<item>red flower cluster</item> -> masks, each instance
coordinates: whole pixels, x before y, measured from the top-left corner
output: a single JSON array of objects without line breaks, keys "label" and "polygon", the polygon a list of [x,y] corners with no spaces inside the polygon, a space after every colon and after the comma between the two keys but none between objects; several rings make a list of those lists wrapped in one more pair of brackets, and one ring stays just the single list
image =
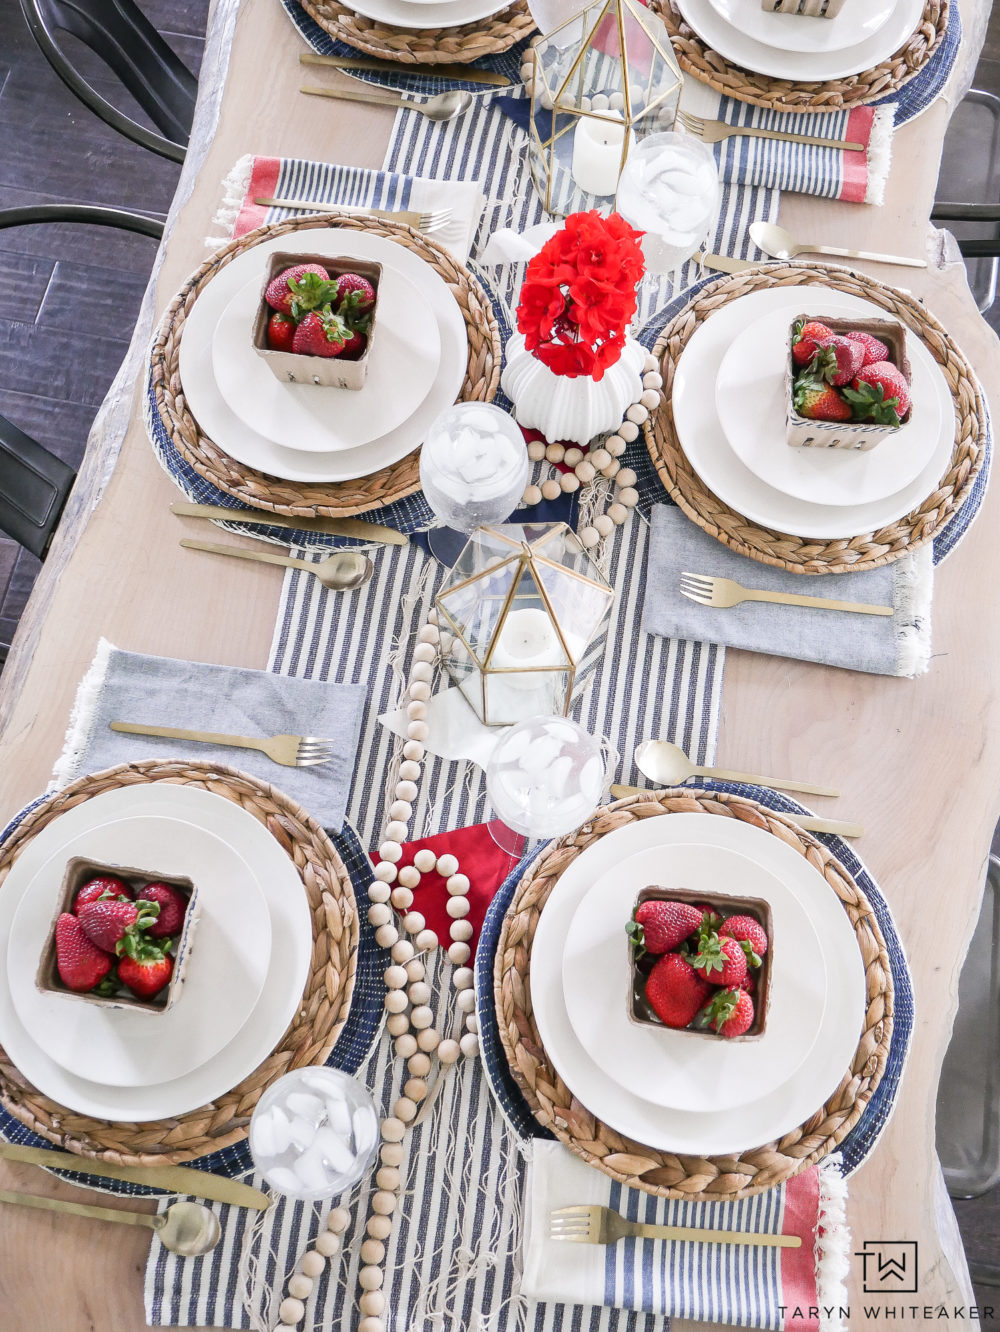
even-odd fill
[{"label": "red flower cluster", "polygon": [[618,360],[625,341],[625,331],[637,307],[636,288],[644,269],[639,233],[615,212],[605,219],[596,210],[568,216],[565,225],[528,264],[517,312],[517,327],[525,337],[526,348],[554,372],[569,377],[588,375],[599,382],[607,368]]}]

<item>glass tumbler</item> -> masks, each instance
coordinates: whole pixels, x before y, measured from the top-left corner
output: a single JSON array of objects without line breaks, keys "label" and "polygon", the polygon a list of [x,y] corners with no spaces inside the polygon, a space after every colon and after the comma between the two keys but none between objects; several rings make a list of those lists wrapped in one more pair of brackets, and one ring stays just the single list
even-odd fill
[{"label": "glass tumbler", "polygon": [[629,155],[618,186],[617,209],[633,227],[644,231],[643,251],[649,272],[668,273],[693,256],[709,235],[717,216],[720,194],[717,163],[710,146],[687,134],[671,131],[651,135],[639,141]]}]

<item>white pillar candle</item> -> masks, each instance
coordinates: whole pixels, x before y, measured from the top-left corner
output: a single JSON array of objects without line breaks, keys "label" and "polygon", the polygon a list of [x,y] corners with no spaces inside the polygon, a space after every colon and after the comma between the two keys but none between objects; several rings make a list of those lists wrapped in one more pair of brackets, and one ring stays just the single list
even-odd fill
[{"label": "white pillar candle", "polygon": [[530,668],[566,666],[565,655],[550,618],[543,609],[526,607],[508,613],[494,648],[489,664],[490,669],[512,670],[511,674],[501,677],[505,683],[517,688],[532,689],[539,685],[540,679]]},{"label": "white pillar candle", "polygon": [[[571,174],[577,186],[586,193],[601,196],[615,195],[619,176],[623,163],[623,146],[625,139],[625,125],[618,116],[618,123],[611,119],[584,116],[579,119],[574,135]],[[634,145],[634,135],[629,130],[628,149]]]}]

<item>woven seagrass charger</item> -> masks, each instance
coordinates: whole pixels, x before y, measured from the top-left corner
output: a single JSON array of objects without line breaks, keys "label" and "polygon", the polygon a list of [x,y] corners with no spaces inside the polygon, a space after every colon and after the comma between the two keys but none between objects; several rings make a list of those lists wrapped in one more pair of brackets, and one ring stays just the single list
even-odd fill
[{"label": "woven seagrass charger", "polygon": [[155,782],[184,785],[209,792],[238,804],[265,826],[292,860],[300,876],[312,913],[313,949],[307,982],[296,1015],[275,1050],[245,1079],[225,1095],[199,1109],[169,1119],[140,1123],[108,1122],[70,1111],[35,1089],[0,1048],[0,1100],[6,1110],[39,1135],[80,1156],[133,1165],[175,1164],[209,1153],[246,1138],[248,1120],[263,1090],[289,1069],[325,1062],[348,1016],[358,961],[359,919],[350,876],[325,832],[304,810],[277,789],[233,769],[195,762],[146,760],[87,775],[53,795],[28,814],[0,849],[0,884],[29,840],[64,812],[103,792]]},{"label": "woven seagrass charger", "polygon": [[[969,495],[986,455],[987,429],[984,404],[972,367],[941,324],[912,296],[852,270],[817,264],[769,264],[712,282],[662,330],[654,348],[664,380],[663,404],[645,426],[646,445],[669,497],[701,528],[741,555],[794,572],[813,574],[861,571],[890,563],[930,542],[958,512]],[[756,291],[784,287],[820,286],[842,291],[877,305],[920,337],[945,375],[955,407],[955,444],[945,472],[928,496],[912,511],[884,528],[848,539],[825,540],[805,538],[764,528],[735,510],[711,492],[694,471],[679,442],[674,428],[670,391],[677,365],[692,334],[713,312],[729,302]]]},{"label": "woven seagrass charger", "polygon": [[[662,1197],[735,1200],[780,1184],[835,1149],[857,1122],[882,1077],[889,1051],[893,1019],[893,983],[885,943],[871,905],[845,868],[815,838],[755,801],[719,792],[670,790],[645,796],[633,796],[598,811],[591,822],[546,849],[519,883],[501,928],[494,964],[494,994],[498,1029],[510,1070],[537,1120],[582,1159],[619,1182]],[[776,1141],[721,1157],[682,1155],[650,1148],[627,1138],[594,1117],[563,1082],[545,1052],[533,1017],[530,973],[532,944],[540,913],[564,870],[597,840],[634,821],[667,816],[672,813],[695,813],[708,817],[734,818],[773,834],[805,858],[819,872],[842,903],[854,927],[866,974],[866,1007],[862,1032],[853,1058],[839,1086],[808,1120]]]},{"label": "woven seagrass charger", "polygon": [[202,431],[187,405],[179,371],[179,350],[188,313],[204,288],[227,264],[256,245],[298,231],[334,227],[346,231],[361,231],[403,246],[424,260],[446,282],[464,317],[468,339],[468,362],[459,400],[492,401],[499,383],[502,350],[499,328],[488,298],[479,283],[448,251],[403,223],[332,211],[321,215],[265,225],[235,240],[214,253],[185,283],[162,318],[152,349],[152,382],[156,411],[174,447],[195,470],[218,489],[253,507],[293,516],[346,516],[382,507],[419,490],[418,453],[417,449],[396,463],[364,477],[343,482],[301,483],[278,479],[235,461]]},{"label": "woven seagrass charger", "polygon": [[884,98],[901,88],[921,71],[940,46],[947,29],[949,0],[926,0],[920,22],[911,36],[890,58],[863,72],[833,80],[800,83],[752,72],[733,64],[705,44],[684,20],[675,0],[652,0],[663,19],[682,69],[720,93],[762,108],[775,110],[834,111]]},{"label": "woven seagrass charger", "polygon": [[318,25],[334,38],[373,56],[402,63],[438,64],[443,63],[468,63],[485,56],[502,53],[528,36],[536,29],[524,0],[520,0],[495,14],[461,26],[440,28],[414,29],[385,24],[359,14],[334,0],[301,0],[302,7]]}]

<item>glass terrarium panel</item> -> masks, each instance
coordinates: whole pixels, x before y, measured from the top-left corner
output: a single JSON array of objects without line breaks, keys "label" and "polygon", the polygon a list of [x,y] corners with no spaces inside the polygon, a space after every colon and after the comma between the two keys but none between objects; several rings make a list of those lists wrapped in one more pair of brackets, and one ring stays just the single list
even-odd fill
[{"label": "glass terrarium panel", "polygon": [[477,715],[482,721],[484,713],[484,692],[483,688],[484,676],[479,668],[464,650],[460,642],[457,640],[452,650],[441,659],[445,669],[454,684],[463,694]]},{"label": "glass terrarium panel", "polygon": [[461,638],[480,665],[484,663],[517,578],[520,567],[520,561],[505,561],[456,588],[438,595],[439,610],[444,612],[449,628]]},{"label": "glass terrarium panel", "polygon": [[485,660],[486,671],[510,674],[526,674],[538,669],[568,668],[573,664],[530,566],[525,563],[513,595],[499,624]]},{"label": "glass terrarium panel", "polygon": [[533,717],[547,715],[566,715],[571,701],[572,673],[568,670],[544,670],[533,672],[523,672],[512,676],[502,672],[487,671],[483,677],[485,692],[485,723],[492,726],[509,725]]},{"label": "glass terrarium panel", "polygon": [[562,567],[548,565],[544,560],[537,560],[536,571],[540,583],[544,589],[570,655],[574,663],[581,660],[589,642],[602,627],[610,610],[614,593],[602,585]]}]

